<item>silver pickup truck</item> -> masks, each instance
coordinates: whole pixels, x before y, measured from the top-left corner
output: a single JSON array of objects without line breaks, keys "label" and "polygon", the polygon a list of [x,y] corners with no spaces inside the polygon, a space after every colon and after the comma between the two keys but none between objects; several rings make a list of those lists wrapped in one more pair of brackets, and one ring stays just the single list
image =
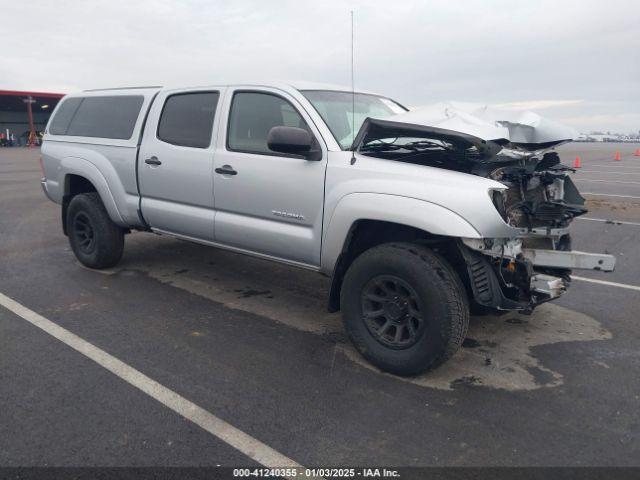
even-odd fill
[{"label": "silver pickup truck", "polygon": [[553,147],[572,139],[568,129],[537,117],[512,118],[486,109],[469,113],[451,105],[410,111],[388,97],[331,86],[306,84],[250,84],[171,89],[157,87],[97,90],[68,95],[56,108],[47,127],[42,151],[43,189],[48,198],[61,205],[63,231],[80,263],[95,269],[113,267],[122,257],[125,235],[132,230],[155,232],[313,270],[331,277],[329,311],[341,310],[348,335],[362,355],[382,370],[409,376],[435,367],[451,357],[465,338],[470,314],[508,310],[531,312],[533,308],[562,294],[569,285],[571,268],[613,270],[614,257],[572,251],[568,227],[573,218],[586,212],[582,199]]}]

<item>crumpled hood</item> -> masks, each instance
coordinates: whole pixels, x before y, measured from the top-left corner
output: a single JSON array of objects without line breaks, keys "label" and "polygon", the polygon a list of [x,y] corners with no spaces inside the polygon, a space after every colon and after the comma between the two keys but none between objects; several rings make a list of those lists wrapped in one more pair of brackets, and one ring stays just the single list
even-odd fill
[{"label": "crumpled hood", "polygon": [[480,144],[486,147],[488,142],[511,148],[531,151],[544,149],[570,141],[578,135],[574,129],[543,117],[531,111],[514,110],[473,103],[451,102],[443,102],[383,118],[367,118],[354,141],[354,148],[358,148],[363,143],[378,139],[389,138],[399,133],[400,130],[420,132],[429,131],[450,137],[459,134],[473,145]]}]

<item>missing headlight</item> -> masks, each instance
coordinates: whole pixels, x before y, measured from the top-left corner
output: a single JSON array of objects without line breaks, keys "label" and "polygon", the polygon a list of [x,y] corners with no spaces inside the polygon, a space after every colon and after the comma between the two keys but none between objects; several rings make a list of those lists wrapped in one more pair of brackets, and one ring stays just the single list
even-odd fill
[{"label": "missing headlight", "polygon": [[502,190],[491,190],[490,193],[492,200],[492,202],[502,218],[506,220],[507,219],[505,201],[505,196]]}]

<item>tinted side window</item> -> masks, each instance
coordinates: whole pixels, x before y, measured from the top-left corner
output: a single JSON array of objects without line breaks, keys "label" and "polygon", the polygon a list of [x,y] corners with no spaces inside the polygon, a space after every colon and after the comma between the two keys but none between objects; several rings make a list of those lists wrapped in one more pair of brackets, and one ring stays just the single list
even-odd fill
[{"label": "tinted side window", "polygon": [[82,101],[82,98],[69,98],[64,100],[57,110],[56,114],[52,119],[49,128],[49,133],[56,135],[66,135],[70,123],[78,108]]},{"label": "tinted side window", "polygon": [[264,93],[246,92],[239,92],[234,95],[231,108],[227,138],[228,149],[254,153],[274,153],[267,147],[267,136],[272,127],[279,126],[292,126],[309,130],[305,121],[288,101],[278,96]]},{"label": "tinted side window", "polygon": [[105,96],[103,97],[84,97],[71,120],[65,134],[74,136],[97,137],[115,139],[130,139],[132,135],[144,98],[143,96]]},{"label": "tinted side window", "polygon": [[196,92],[177,94],[168,97],[163,108],[158,127],[157,135],[158,139],[174,145],[201,148],[206,148],[210,146],[215,113],[219,97],[219,92]]}]

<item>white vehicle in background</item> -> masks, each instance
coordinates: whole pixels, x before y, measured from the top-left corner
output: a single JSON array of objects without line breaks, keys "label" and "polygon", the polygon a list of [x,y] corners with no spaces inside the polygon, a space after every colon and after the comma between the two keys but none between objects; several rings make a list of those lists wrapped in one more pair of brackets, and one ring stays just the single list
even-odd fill
[{"label": "white vehicle in background", "polygon": [[580,142],[593,142],[596,140],[586,134],[578,134],[573,140],[573,141]]},{"label": "white vehicle in background", "polygon": [[383,370],[408,376],[436,367],[453,355],[465,337],[470,311],[516,310],[526,312],[561,295],[569,285],[571,268],[613,270],[613,256],[572,252],[568,227],[573,218],[586,212],[584,202],[552,147],[572,139],[570,130],[529,113],[515,115],[467,105],[446,104],[411,112],[387,97],[330,86],[275,84],[246,84],[172,89],[157,87],[87,91],[67,96],[55,110],[47,128],[43,148],[43,190],[51,200],[61,205],[63,229],[79,262],[91,268],[109,268],[121,260],[125,234],[134,229],[164,234],[320,272],[332,278],[329,309],[342,311],[347,332],[362,355]]}]

